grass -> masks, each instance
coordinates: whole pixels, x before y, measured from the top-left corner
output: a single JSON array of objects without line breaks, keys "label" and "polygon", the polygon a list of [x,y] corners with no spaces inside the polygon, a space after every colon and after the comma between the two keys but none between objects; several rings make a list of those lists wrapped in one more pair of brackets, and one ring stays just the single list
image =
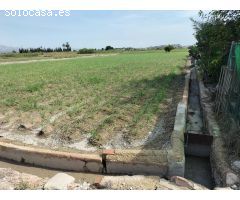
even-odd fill
[{"label": "grass", "polygon": [[51,61],[21,64],[0,65],[0,111],[5,115],[12,109],[20,119],[26,121],[31,120],[31,113],[36,112],[41,115],[41,119],[39,123],[48,123],[50,117],[64,111],[66,113],[60,117],[52,124],[53,130],[51,134],[59,134],[63,137],[80,138],[85,134],[91,134],[90,142],[94,144],[107,140],[119,132],[124,129],[127,136],[136,137],[145,134],[153,128],[157,117],[161,109],[161,104],[167,97],[168,92],[174,82],[181,73],[187,54],[187,50],[175,50],[169,54],[162,51],[128,52],[112,56],[84,58],[80,58],[50,62]]},{"label": "grass", "polygon": [[99,55],[103,55],[120,53],[123,51],[116,50],[112,50],[110,51],[98,51],[94,53],[83,54],[79,54],[78,51],[64,52],[48,52],[24,53],[0,53],[0,63],[18,61],[37,60],[55,59],[64,58],[85,57],[88,56]]},{"label": "grass", "polygon": [[37,53],[8,53],[0,54],[0,62],[18,61],[25,61],[30,59],[39,60],[43,59],[58,58],[69,58],[74,57],[78,57],[82,56],[76,53],[78,52],[50,52],[46,53],[41,52]]}]

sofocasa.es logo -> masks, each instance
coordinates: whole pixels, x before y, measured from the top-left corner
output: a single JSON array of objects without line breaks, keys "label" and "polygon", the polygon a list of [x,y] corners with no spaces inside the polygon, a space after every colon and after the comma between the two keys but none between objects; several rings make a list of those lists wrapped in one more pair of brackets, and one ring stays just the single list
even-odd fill
[{"label": "sofocasa.es logo", "polygon": [[25,17],[29,16],[36,17],[46,17],[44,16],[51,17],[67,17],[71,14],[69,10],[4,10],[3,13],[4,16],[11,17]]}]

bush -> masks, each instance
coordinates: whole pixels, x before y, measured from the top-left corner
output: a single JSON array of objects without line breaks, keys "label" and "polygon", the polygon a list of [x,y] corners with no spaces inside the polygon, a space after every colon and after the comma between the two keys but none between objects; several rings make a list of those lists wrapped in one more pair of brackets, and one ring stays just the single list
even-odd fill
[{"label": "bush", "polygon": [[169,52],[175,48],[171,45],[168,45],[164,47],[165,52]]},{"label": "bush", "polygon": [[199,12],[199,16],[202,17],[202,21],[196,21],[192,19],[195,30],[195,36],[197,41],[196,45],[199,57],[199,62],[198,62],[204,73],[208,75],[208,82],[217,82],[219,77],[220,71],[222,66],[227,64],[228,56],[230,49],[232,41],[240,41],[240,11],[237,10],[233,11],[221,11],[212,11],[207,14],[202,13],[204,12]]},{"label": "bush", "polygon": [[199,51],[196,45],[192,45],[194,46],[191,46],[187,49],[189,49],[188,53],[189,51],[189,56],[193,57],[195,59],[199,59],[200,57]]},{"label": "bush", "polygon": [[7,57],[5,58],[11,57],[15,57],[15,54],[13,53],[5,53],[0,55],[2,57]]},{"label": "bush", "polygon": [[41,53],[32,53],[28,52],[30,53],[8,53],[0,54],[1,59],[2,58],[17,57],[17,58],[20,57],[33,57],[38,56],[43,54]]},{"label": "bush", "polygon": [[78,54],[91,54],[96,52],[96,50],[95,49],[91,49],[83,48],[84,49],[80,49],[78,52]]},{"label": "bush", "polygon": [[111,46],[106,46],[105,50],[108,51],[108,50],[112,50],[115,49]]}]

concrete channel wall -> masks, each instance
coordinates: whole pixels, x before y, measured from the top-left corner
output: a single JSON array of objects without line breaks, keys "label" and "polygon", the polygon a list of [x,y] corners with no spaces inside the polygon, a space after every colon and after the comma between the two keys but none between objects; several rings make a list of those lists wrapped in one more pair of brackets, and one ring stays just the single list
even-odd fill
[{"label": "concrete channel wall", "polygon": [[200,101],[203,113],[203,116],[204,124],[209,134],[213,136],[213,140],[211,148],[210,157],[211,166],[212,168],[212,172],[216,185],[225,187],[227,186],[231,186],[235,184],[239,184],[240,180],[238,176],[234,173],[227,161],[227,150],[225,146],[223,138],[221,136],[221,131],[217,122],[215,118],[215,114],[213,108],[215,103],[211,100],[211,96],[209,91],[204,85],[204,84],[201,79],[199,74],[198,73],[198,78],[200,94]]},{"label": "concrete channel wall", "polygon": [[115,151],[111,154],[106,154],[106,172],[110,174],[148,174],[161,176],[161,177],[166,175],[168,170],[168,166],[167,151],[165,150],[112,150]]},{"label": "concrete channel wall", "polygon": [[142,149],[136,150],[131,149],[125,150],[120,150],[116,149],[112,150],[104,150],[100,153],[86,154],[63,152],[43,149],[23,146],[15,145],[0,141],[0,157],[3,158],[13,160],[19,162],[31,164],[38,166],[65,170],[69,170],[85,172],[105,173],[110,174],[133,174],[156,175],[163,177],[180,176],[184,177],[185,162],[184,145],[184,136],[188,103],[188,102],[190,71],[188,71],[185,77],[185,85],[182,100],[178,105],[175,120],[174,129],[171,138],[171,148],[166,150],[146,150]]},{"label": "concrete channel wall", "polygon": [[173,132],[171,136],[171,149],[168,150],[168,177],[175,176],[180,176],[184,177],[185,167],[185,162],[184,141],[184,135],[186,128],[186,124],[188,105],[189,90],[190,76],[190,71],[188,71],[185,77],[185,84],[182,101],[178,104],[175,120],[174,128]]},{"label": "concrete channel wall", "polygon": [[26,163],[44,167],[52,168],[57,169],[77,171],[90,172],[102,172],[102,159],[100,155],[94,154],[86,154],[72,153],[55,151],[49,150],[30,147],[16,145],[4,142],[0,142],[0,157],[3,158],[16,161],[22,163]]}]

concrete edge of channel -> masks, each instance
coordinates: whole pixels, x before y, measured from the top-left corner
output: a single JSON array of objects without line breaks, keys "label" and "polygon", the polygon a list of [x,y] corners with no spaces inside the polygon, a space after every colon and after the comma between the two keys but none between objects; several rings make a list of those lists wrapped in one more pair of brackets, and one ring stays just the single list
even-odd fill
[{"label": "concrete edge of channel", "polygon": [[211,148],[210,156],[210,160],[212,168],[212,172],[216,185],[223,187],[230,186],[240,183],[240,178],[233,171],[227,161],[227,150],[225,146],[223,138],[221,136],[221,131],[217,121],[215,118],[215,115],[213,109],[214,104],[213,103],[210,96],[209,90],[205,87],[203,82],[200,77],[199,72],[197,78],[199,85],[200,97],[200,101],[203,113],[203,118],[204,124],[209,134],[213,136],[213,140]]},{"label": "concrete edge of channel", "polygon": [[6,159],[16,161],[20,163],[25,163],[43,167],[46,167],[56,169],[69,170],[73,171],[92,172],[102,172],[102,159],[101,155],[97,154],[85,154],[65,152],[50,150],[24,146],[17,145],[5,142],[0,142],[0,157]]},{"label": "concrete edge of channel", "polygon": [[191,70],[188,70],[186,75],[185,76],[185,83],[182,100],[178,105],[176,114],[175,119],[174,129],[172,134],[171,137],[171,147],[168,151],[168,171],[167,176],[169,177],[176,176],[180,176],[184,177],[185,169],[185,162],[184,141],[184,132],[185,134],[187,115],[188,105],[189,87]]}]

